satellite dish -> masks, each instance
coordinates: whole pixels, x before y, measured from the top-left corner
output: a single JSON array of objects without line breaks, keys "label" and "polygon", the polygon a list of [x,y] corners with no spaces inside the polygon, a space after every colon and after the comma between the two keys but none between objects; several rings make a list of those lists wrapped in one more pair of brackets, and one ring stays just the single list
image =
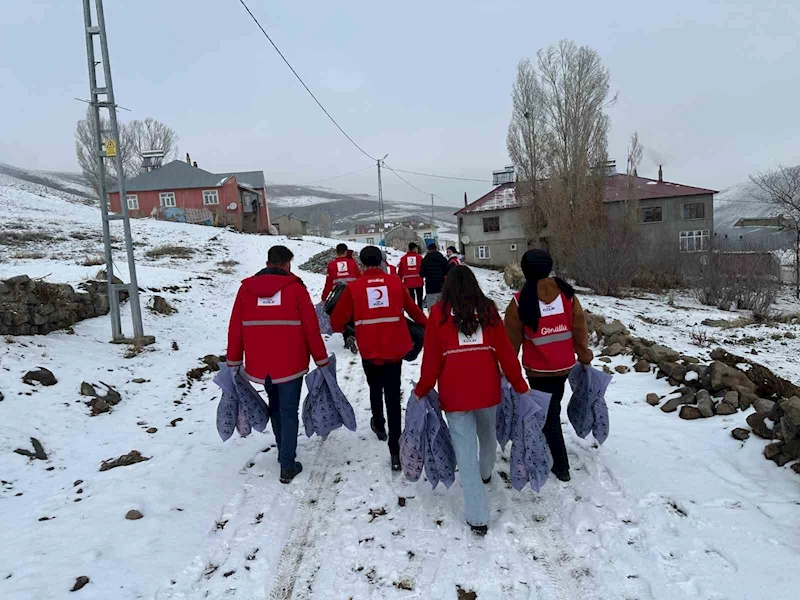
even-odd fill
[{"label": "satellite dish", "polygon": [[227,206],[228,210],[234,210],[237,208],[237,204],[236,202],[232,202]]},{"label": "satellite dish", "polygon": [[461,242],[466,245],[470,243],[470,237],[467,235],[463,235],[461,238]]}]

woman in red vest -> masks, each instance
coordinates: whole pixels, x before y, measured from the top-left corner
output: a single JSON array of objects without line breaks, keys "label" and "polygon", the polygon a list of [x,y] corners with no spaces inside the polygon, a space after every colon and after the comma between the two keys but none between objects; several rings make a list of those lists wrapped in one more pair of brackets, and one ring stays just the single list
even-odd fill
[{"label": "woman in red vest", "polygon": [[553,267],[553,260],[547,251],[536,249],[527,251],[521,260],[521,267],[526,279],[523,289],[514,296],[505,313],[505,328],[516,352],[522,347],[523,352],[522,361],[532,388],[552,395],[543,431],[553,458],[553,472],[560,481],[570,481],[569,463],[560,422],[561,403],[568,375],[576,363],[590,364],[594,356],[588,345],[588,330],[584,313],[572,287],[560,278],[550,278]]},{"label": "woman in red vest", "polygon": [[528,390],[519,362],[504,329],[502,321],[495,304],[483,294],[472,271],[467,266],[456,266],[448,273],[443,287],[441,301],[432,307],[426,328],[421,376],[415,390],[417,398],[425,397],[437,382],[441,408],[445,411],[458,466],[461,485],[464,492],[466,520],[476,534],[484,535],[488,530],[489,515],[484,485],[490,481],[496,458],[496,406],[501,402],[501,370],[517,392],[524,393]]}]

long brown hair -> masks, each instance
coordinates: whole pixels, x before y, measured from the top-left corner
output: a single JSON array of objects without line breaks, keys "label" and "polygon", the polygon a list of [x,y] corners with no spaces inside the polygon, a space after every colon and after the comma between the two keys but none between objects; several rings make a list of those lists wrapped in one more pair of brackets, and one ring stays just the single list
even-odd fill
[{"label": "long brown hair", "polygon": [[442,324],[451,318],[459,331],[465,335],[471,335],[475,333],[479,326],[493,326],[499,323],[500,317],[495,303],[483,293],[473,272],[468,266],[454,266],[447,274],[443,288],[441,300],[443,311]]}]

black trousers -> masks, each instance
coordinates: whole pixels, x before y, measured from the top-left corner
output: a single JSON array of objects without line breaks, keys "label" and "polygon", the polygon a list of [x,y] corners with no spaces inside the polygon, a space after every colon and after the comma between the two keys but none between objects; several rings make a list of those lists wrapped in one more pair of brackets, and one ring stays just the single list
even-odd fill
[{"label": "black trousers", "polygon": [[543,430],[544,435],[553,458],[553,470],[558,473],[567,473],[569,469],[569,462],[560,421],[561,409],[561,403],[564,393],[567,376],[546,376],[544,377],[529,377],[528,381],[532,389],[551,394],[551,399]]},{"label": "black trousers", "polygon": [[386,426],[383,406],[385,401],[388,420],[388,442],[390,453],[395,454],[399,453],[399,442],[402,428],[401,409],[401,362],[394,363],[376,364],[366,360],[361,360],[370,390],[370,404],[375,427],[382,428]]},{"label": "black trousers", "polygon": [[417,288],[408,288],[413,301],[414,299],[421,310],[424,303],[424,288],[425,287],[421,286]]}]

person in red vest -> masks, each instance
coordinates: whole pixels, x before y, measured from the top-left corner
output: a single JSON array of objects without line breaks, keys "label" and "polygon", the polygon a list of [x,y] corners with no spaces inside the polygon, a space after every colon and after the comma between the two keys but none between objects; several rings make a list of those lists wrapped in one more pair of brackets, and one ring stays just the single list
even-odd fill
[{"label": "person in red vest", "polygon": [[403,284],[408,288],[412,298],[416,298],[416,301],[419,308],[423,308],[424,291],[423,289],[424,281],[420,274],[422,263],[422,257],[419,253],[419,248],[417,244],[413,242],[408,245],[409,250],[400,260],[398,268],[398,274],[402,280]]},{"label": "person in red vest", "polygon": [[317,316],[309,294],[301,279],[291,273],[292,252],[284,246],[274,246],[269,249],[267,267],[254,276],[244,280],[239,289],[230,318],[226,356],[228,366],[236,368],[244,364],[245,375],[252,381],[264,385],[269,397],[270,416],[278,450],[281,483],[287,484],[302,471],[302,464],[295,459],[298,431],[298,410],[304,375],[308,372],[310,356],[318,366],[328,365],[329,360],[319,327]]},{"label": "person in red vest", "polygon": [[384,272],[381,268],[382,258],[381,250],[374,246],[367,246],[360,253],[360,258],[366,269],[359,279],[347,285],[331,316],[331,326],[334,331],[343,331],[348,322],[354,320],[356,340],[362,357],[362,363],[370,390],[371,428],[380,441],[386,441],[387,437],[383,406],[385,401],[388,420],[388,441],[392,470],[400,470],[399,451],[399,441],[401,433],[401,368],[403,359],[413,346],[404,311],[417,323],[423,326],[427,323],[427,318],[414,302],[398,277]]},{"label": "person in red vest", "polygon": [[471,269],[465,266],[456,266],[448,274],[443,287],[441,300],[431,308],[425,336],[420,380],[414,389],[417,399],[427,395],[437,382],[441,407],[445,412],[456,457],[460,481],[464,492],[466,520],[476,534],[485,535],[488,529],[489,513],[484,485],[490,481],[496,458],[496,407],[501,401],[501,371],[518,393],[526,393],[529,388],[496,306],[482,291]]},{"label": "person in red vest", "polygon": [[357,264],[352,257],[352,253],[344,243],[341,243],[336,246],[336,258],[328,263],[325,284],[322,294],[322,299],[324,302],[337,283],[349,283],[356,280],[361,274]]},{"label": "person in red vest", "polygon": [[570,481],[569,463],[560,421],[561,403],[567,378],[577,361],[587,365],[591,363],[593,354],[589,347],[589,336],[584,312],[571,286],[559,278],[550,278],[554,261],[546,250],[535,249],[525,252],[520,265],[527,281],[522,290],[514,295],[505,313],[505,327],[516,353],[522,347],[522,364],[526,370],[531,388],[551,394],[551,399],[543,431],[553,458],[553,472],[560,481]]}]

